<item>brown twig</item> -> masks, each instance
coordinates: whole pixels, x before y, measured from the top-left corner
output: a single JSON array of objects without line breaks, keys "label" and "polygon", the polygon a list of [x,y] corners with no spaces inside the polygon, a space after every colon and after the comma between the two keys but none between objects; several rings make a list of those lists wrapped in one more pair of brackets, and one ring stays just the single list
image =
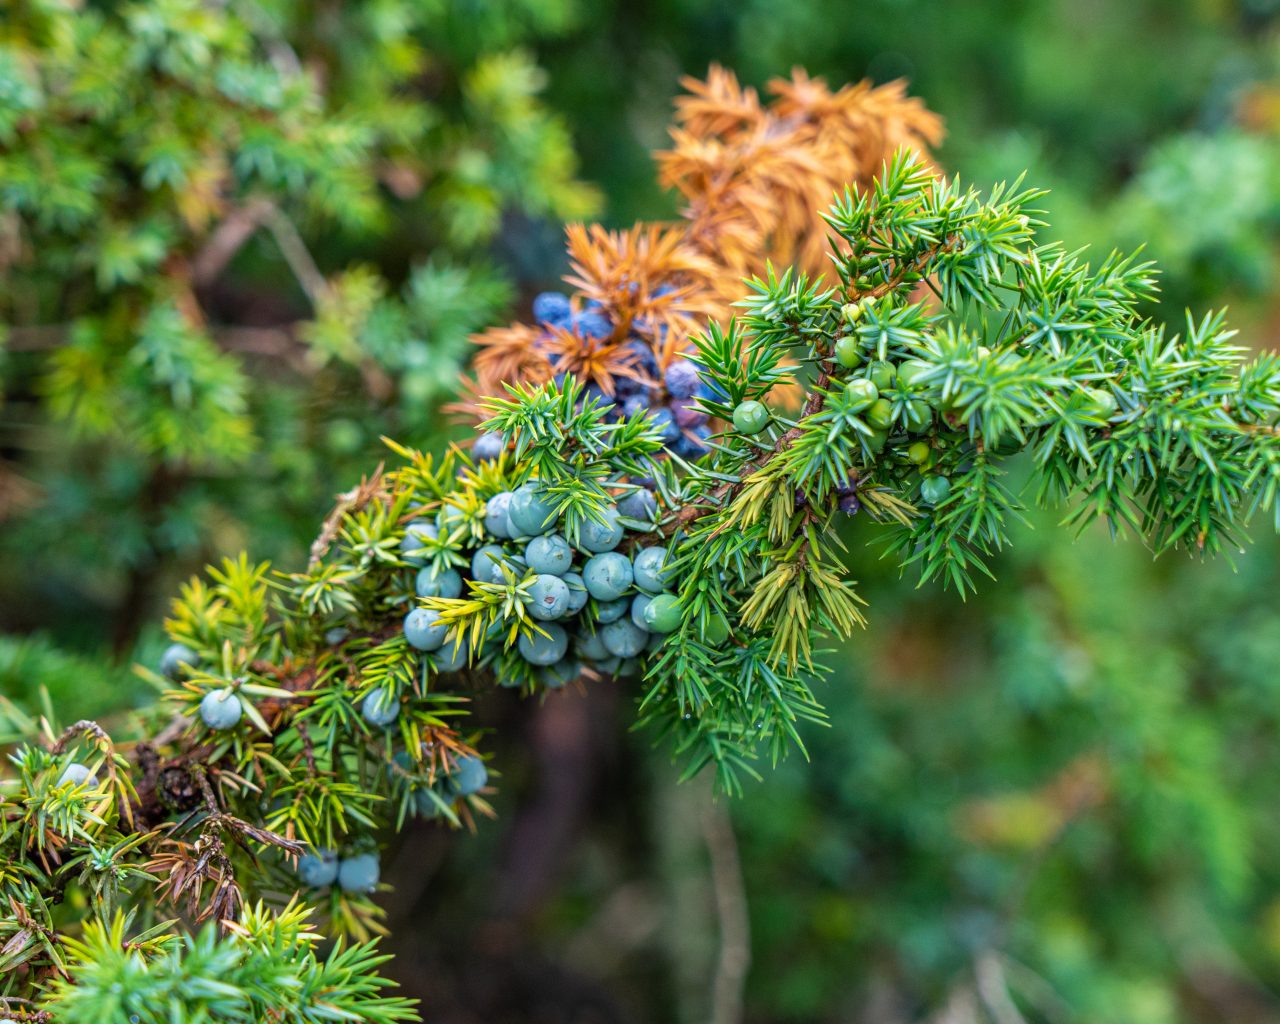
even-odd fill
[{"label": "brown twig", "polygon": [[308,571],[314,570],[340,532],[342,520],[350,513],[362,509],[383,491],[383,481],[384,463],[379,463],[372,476],[364,478],[358,486],[338,496],[337,502],[324,521],[320,532],[311,546]]},{"label": "brown twig", "polygon": [[267,215],[265,222],[292,272],[313,306],[318,307],[327,295],[329,288],[328,283],[318,267],[300,234],[292,222],[279,208],[272,206]]},{"label": "brown twig", "polygon": [[219,277],[226,267],[254,233],[263,225],[274,208],[274,204],[266,198],[259,197],[233,209],[220,223],[191,261],[191,281],[198,287],[208,286]]}]

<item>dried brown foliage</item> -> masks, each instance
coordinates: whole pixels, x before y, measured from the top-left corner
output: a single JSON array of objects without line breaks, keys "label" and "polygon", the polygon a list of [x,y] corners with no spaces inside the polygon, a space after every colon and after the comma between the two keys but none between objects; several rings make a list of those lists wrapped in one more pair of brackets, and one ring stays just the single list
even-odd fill
[{"label": "dried brown foliage", "polygon": [[866,187],[885,161],[903,146],[926,156],[942,137],[941,119],[907,94],[903,81],[876,87],[866,81],[834,90],[800,70],[769,83],[767,103],[726,69],[713,65],[706,80],[684,79],[687,94],[677,99],[672,148],[656,154],[660,181],[683,196],[682,220],[674,224],[639,224],[625,231],[607,231],[599,225],[570,225],[566,232],[571,271],[567,276],[576,309],[586,302],[596,302],[615,325],[612,335],[602,340],[518,323],[476,335],[475,380],[465,382],[461,409],[474,410],[479,397],[499,392],[505,382],[540,382],[561,371],[573,372],[611,395],[615,377],[637,375],[629,344],[638,338],[653,347],[661,368],[688,346],[688,338],[709,317],[726,318],[745,278],[764,273],[767,261],[821,275],[827,264],[827,231],[819,213],[844,186]]}]

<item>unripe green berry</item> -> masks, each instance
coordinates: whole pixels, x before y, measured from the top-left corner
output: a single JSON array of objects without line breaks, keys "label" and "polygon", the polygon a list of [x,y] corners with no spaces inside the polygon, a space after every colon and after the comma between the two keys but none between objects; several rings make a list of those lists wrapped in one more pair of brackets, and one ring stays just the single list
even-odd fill
[{"label": "unripe green berry", "polygon": [[931,476],[926,478],[921,482],[920,491],[922,502],[930,506],[935,506],[945,501],[950,492],[950,480],[943,476]]},{"label": "unripe green berry", "polygon": [[909,388],[921,377],[931,371],[932,367],[928,364],[919,360],[906,360],[897,367],[897,381],[900,387]]},{"label": "unripe green berry", "polygon": [[846,388],[846,393],[850,401],[850,406],[855,412],[868,408],[879,398],[879,392],[874,383],[867,379],[857,379],[849,382]]},{"label": "unripe green berry", "polygon": [[727,641],[730,631],[728,621],[722,616],[718,614],[713,614],[707,620],[704,626],[703,635],[704,642],[713,647],[717,647]]},{"label": "unripe green berry", "polygon": [[887,399],[879,398],[866,411],[865,418],[868,424],[877,430],[887,430],[893,422],[893,412],[892,403]]},{"label": "unripe green berry", "polygon": [[678,599],[674,594],[663,593],[652,598],[644,610],[643,616],[646,627],[652,632],[669,633],[679,628],[682,618]]},{"label": "unripe green berry", "polygon": [[924,465],[931,459],[932,450],[926,442],[918,441],[910,445],[907,450],[907,456],[909,461],[916,465]]},{"label": "unripe green berry", "polygon": [[1118,406],[1115,398],[1109,391],[1093,388],[1084,388],[1083,392],[1086,400],[1084,406],[1085,411],[1095,419],[1108,420],[1115,415]]},{"label": "unripe green berry", "polygon": [[740,433],[749,434],[755,434],[762,430],[769,421],[769,410],[760,402],[753,400],[748,400],[738,404],[733,413],[733,422],[735,427]]},{"label": "unripe green berry", "polygon": [[880,453],[884,448],[888,439],[888,431],[883,429],[873,431],[871,435],[864,435],[864,442],[869,450],[873,453]]},{"label": "unripe green berry", "polygon": [[859,344],[855,337],[846,334],[836,339],[833,350],[834,357],[841,366],[850,369],[855,369],[863,362]]},{"label": "unripe green berry", "polygon": [[993,454],[1000,456],[1009,456],[1021,451],[1025,443],[1012,433],[1004,433],[987,446],[987,450]]},{"label": "unripe green berry", "polygon": [[886,361],[875,361],[869,368],[868,376],[879,392],[887,391],[894,383],[896,378],[896,369],[893,363]]}]

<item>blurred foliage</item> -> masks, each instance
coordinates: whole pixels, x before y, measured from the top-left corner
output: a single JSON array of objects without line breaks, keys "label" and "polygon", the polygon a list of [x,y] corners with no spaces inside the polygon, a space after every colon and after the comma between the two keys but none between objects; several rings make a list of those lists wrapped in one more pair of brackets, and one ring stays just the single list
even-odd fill
[{"label": "blurred foliage", "polygon": [[556,221],[585,215],[597,205],[594,191],[578,181],[567,129],[537,98],[546,76],[517,45],[534,34],[560,30],[567,15],[554,3],[511,4],[483,18],[487,31],[449,5],[393,0],[349,5],[271,0],[208,4],[192,0],[89,4],[73,0],[23,0],[8,7],[0,25],[0,314],[6,328],[1,470],[0,606],[14,624],[78,633],[95,607],[113,613],[116,646],[128,644],[157,589],[155,574],[177,562],[184,567],[251,539],[256,551],[298,551],[334,493],[373,465],[379,435],[419,436],[439,430],[438,401],[452,392],[467,334],[485,324],[514,297],[488,254],[508,212]]}]

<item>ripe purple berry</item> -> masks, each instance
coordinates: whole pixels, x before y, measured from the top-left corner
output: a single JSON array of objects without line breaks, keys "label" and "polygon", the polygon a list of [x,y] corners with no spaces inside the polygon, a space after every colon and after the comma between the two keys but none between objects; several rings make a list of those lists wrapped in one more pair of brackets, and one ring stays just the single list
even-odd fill
[{"label": "ripe purple berry", "polygon": [[196,666],[199,660],[198,655],[192,649],[181,643],[174,643],[167,647],[160,658],[159,667],[161,673],[171,679],[177,679],[181,674],[183,669]]},{"label": "ripe purple berry", "polygon": [[623,555],[611,551],[594,555],[586,564],[582,573],[585,585],[590,594],[599,601],[614,601],[621,597],[631,585],[633,577],[631,562]]},{"label": "ripe purple berry", "polygon": [[647,392],[641,392],[625,398],[622,405],[622,411],[625,416],[630,417],[636,416],[648,411],[650,407],[650,401]]},{"label": "ripe purple berry", "polygon": [[652,492],[644,487],[628,494],[619,500],[617,508],[620,514],[627,518],[642,521],[647,523],[652,521],[657,511],[657,502]]},{"label": "ripe purple berry", "polygon": [[613,655],[620,658],[634,657],[643,651],[649,638],[648,633],[634,625],[629,618],[623,618],[606,625],[601,629],[601,638],[606,649]]},{"label": "ripe purple berry", "polygon": [[324,888],[334,883],[338,877],[339,863],[335,850],[319,849],[314,853],[305,854],[299,858],[296,871],[299,879],[306,886],[316,889]]},{"label": "ripe purple berry", "polygon": [[664,376],[664,383],[669,394],[675,399],[688,399],[693,397],[697,391],[700,383],[697,368],[691,361],[684,359],[677,359],[670,364]]},{"label": "ripe purple berry", "polygon": [[69,784],[75,786],[87,785],[91,788],[97,788],[99,780],[96,775],[90,772],[88,767],[79,763],[71,763],[64,770],[59,777],[57,785],[62,786]]},{"label": "ripe purple berry", "polygon": [[531,584],[528,592],[531,600],[527,610],[535,620],[548,621],[562,617],[568,609],[570,592],[567,584],[560,577],[549,574],[540,574]]},{"label": "ripe purple berry", "polygon": [[243,712],[240,699],[230,688],[208,692],[202,699],[199,706],[199,714],[205,725],[212,730],[223,731],[231,729],[239,722]]},{"label": "ripe purple berry", "polygon": [[365,720],[371,725],[378,728],[385,728],[391,725],[398,717],[400,713],[400,703],[394,694],[389,691],[381,689],[375,689],[365,696],[361,706],[361,713]]},{"label": "ripe purple berry", "polygon": [[593,311],[584,311],[576,316],[573,320],[573,325],[579,335],[584,338],[597,339],[603,339],[609,337],[613,332],[613,324],[606,316],[599,312]]},{"label": "ripe purple berry", "polygon": [[651,411],[650,418],[665,444],[672,444],[681,436],[679,426],[675,423],[673,414],[670,409],[663,407]]},{"label": "ripe purple berry", "polygon": [[535,572],[561,576],[570,569],[573,559],[573,552],[568,542],[558,534],[545,534],[532,539],[525,548],[525,559],[528,567]]},{"label": "ripe purple berry", "polygon": [[533,536],[549,532],[555,526],[556,508],[554,501],[543,496],[540,490],[532,483],[526,483],[514,492],[508,506],[508,515],[513,534],[520,536]]},{"label": "ripe purple berry", "polygon": [[554,325],[562,325],[568,322],[571,315],[571,305],[568,297],[558,292],[548,291],[539,294],[534,298],[532,306],[532,313],[534,320],[540,323]]},{"label": "ripe purple berry", "polygon": [[480,435],[475,442],[472,449],[472,455],[476,461],[489,461],[498,459],[505,449],[505,443],[501,433],[491,432]]},{"label": "ripe purple berry", "polygon": [[433,609],[415,608],[406,615],[403,624],[405,637],[410,646],[422,651],[435,651],[443,645],[448,628],[446,624],[440,622],[440,613]]},{"label": "ripe purple berry", "polygon": [[433,566],[428,566],[418,571],[415,583],[415,591],[418,597],[440,597],[454,599],[459,597],[463,588],[462,578],[456,569],[448,568],[438,571]]},{"label": "ripe purple berry", "polygon": [[477,793],[487,784],[488,774],[485,762],[478,757],[466,755],[455,758],[453,768],[449,775],[449,781],[452,789],[458,796],[468,796]]},{"label": "ripe purple berry", "polygon": [[691,429],[705,424],[708,418],[706,414],[695,406],[693,400],[685,400],[672,402],[673,417],[676,423],[683,429]]},{"label": "ripe purple berry", "polygon": [[555,664],[543,668],[538,671],[538,679],[547,689],[560,689],[577,678],[581,671],[581,666],[577,661],[571,658],[566,658]]},{"label": "ripe purple berry", "polygon": [[595,618],[598,623],[603,624],[614,622],[624,616],[632,603],[628,597],[622,597],[615,600],[607,601],[598,601],[596,607]]},{"label": "ripe purple berry", "polygon": [[439,531],[436,526],[423,519],[417,519],[408,524],[403,538],[399,546],[400,555],[402,560],[410,566],[421,567],[425,562],[425,556],[421,554],[427,540],[437,540]]},{"label": "ripe purple berry", "polygon": [[581,575],[575,572],[566,572],[561,577],[569,588],[569,597],[566,615],[577,615],[585,606],[590,596],[586,589]]},{"label": "ripe purple berry", "polygon": [[564,629],[553,623],[546,623],[539,627],[546,635],[535,633],[531,635],[521,635],[517,645],[519,652],[524,659],[534,665],[543,666],[554,664],[563,658],[567,650],[568,636]]},{"label": "ripe purple berry", "polygon": [[338,868],[337,881],[340,888],[345,892],[363,894],[371,893],[376,889],[380,875],[379,859],[376,854],[361,854],[341,861]]},{"label": "ripe purple berry", "polygon": [[512,492],[504,491],[490,497],[486,502],[485,509],[484,526],[488,534],[499,539],[512,539],[513,533],[509,515],[509,508],[512,497]]},{"label": "ripe purple berry", "polygon": [[623,537],[623,528],[619,521],[619,512],[615,506],[608,506],[602,512],[603,524],[589,517],[581,524],[579,532],[579,545],[588,552],[599,553],[614,550]]}]

